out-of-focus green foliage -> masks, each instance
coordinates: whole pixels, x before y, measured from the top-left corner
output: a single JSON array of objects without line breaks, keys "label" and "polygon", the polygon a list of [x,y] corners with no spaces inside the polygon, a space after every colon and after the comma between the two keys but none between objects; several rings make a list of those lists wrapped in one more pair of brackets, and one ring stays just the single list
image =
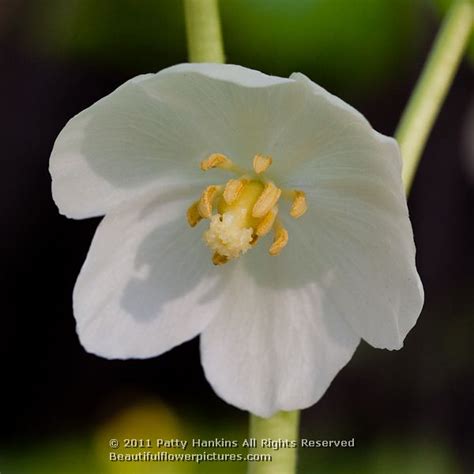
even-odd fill
[{"label": "out-of-focus green foliage", "polygon": [[384,439],[372,446],[361,446],[360,440],[356,440],[356,448],[334,449],[312,449],[300,450],[300,469],[302,473],[311,474],[317,472],[332,474],[351,474],[355,473],[378,474],[461,474],[463,470],[455,463],[446,446],[433,439],[412,438],[414,439]]},{"label": "out-of-focus green foliage", "polygon": [[32,36],[35,40],[39,39],[44,48],[59,55],[87,60],[89,62],[102,62],[108,66],[115,65],[126,68],[136,68],[151,71],[157,70],[167,63],[172,64],[186,59],[186,45],[184,21],[184,12],[181,1],[171,0],[67,0],[46,0],[38,3],[30,21],[30,28],[33,32]]},{"label": "out-of-focus green foliage", "polygon": [[464,471],[453,460],[445,446],[433,440],[421,438],[401,441],[394,441],[384,440],[373,449],[368,460],[368,468],[366,472],[372,473],[397,474],[403,473],[408,474],[460,474]]},{"label": "out-of-focus green foliage", "polygon": [[[149,461],[113,462],[109,460],[110,454],[137,454],[141,452],[195,453],[246,454],[248,450],[242,446],[242,440],[248,437],[244,416],[236,420],[210,420],[195,414],[190,416],[177,413],[160,401],[147,398],[123,408],[96,426],[88,433],[48,441],[38,440],[27,445],[12,446],[0,455],[2,471],[11,474],[50,474],[54,473],[75,474],[151,474],[157,472],[169,474],[241,474],[246,471],[246,462],[159,462]],[[387,433],[381,435],[378,440],[370,445],[355,437],[355,448],[299,448],[299,474],[313,474],[317,472],[329,474],[351,474],[356,473],[377,474],[462,474],[444,440],[430,436],[406,438],[402,440]],[[135,439],[174,439],[185,440],[189,443],[186,449],[157,447],[126,447],[123,442],[124,438]],[[192,440],[216,440],[238,440],[239,447],[207,447],[192,446]],[[303,436],[312,439],[347,439],[347,433],[334,431],[323,436],[316,430],[306,431]],[[120,440],[120,446],[114,449],[109,446],[109,439]]]},{"label": "out-of-focus green foliage", "polygon": [[[189,463],[180,462],[168,463],[142,462],[115,463],[108,461],[95,450],[89,436],[78,438],[72,438],[67,441],[55,441],[9,450],[8,455],[1,456],[2,470],[11,474],[51,474],[55,473],[74,474],[124,474],[128,473],[145,474],[157,472],[169,474],[243,474],[246,469],[245,463],[233,462],[221,463],[217,462]],[[453,460],[446,446],[432,440],[414,439],[397,440],[385,440],[371,447],[318,449],[299,449],[299,474],[313,474],[317,472],[328,474],[352,474],[356,473],[375,474],[462,474],[462,470]],[[193,426],[194,437],[205,439],[212,439],[216,437],[216,430],[205,426]],[[240,435],[225,428],[220,432],[225,439],[235,439]],[[229,449],[215,449],[216,452],[235,452]],[[188,450],[185,452],[201,452],[198,450]],[[189,434],[182,439],[191,439]]]},{"label": "out-of-focus green foliage", "polygon": [[74,437],[74,438],[59,440],[52,440],[48,442],[38,442],[37,444],[25,446],[23,444],[14,448],[10,448],[8,452],[0,453],[1,465],[2,472],[13,474],[50,474],[54,473],[77,474],[89,473],[94,474],[99,473],[99,467],[91,453],[91,445],[86,438],[82,438]]},{"label": "out-of-focus green foliage", "polygon": [[420,44],[420,35],[423,25],[417,24],[420,3],[416,0],[306,0],[295,2],[288,0],[225,0],[223,14],[225,27],[225,38],[230,52],[237,60],[255,66],[263,64],[274,73],[286,75],[296,70],[313,72],[319,82],[330,85],[337,90],[344,89],[350,93],[359,90],[370,90],[391,78],[396,79],[403,64],[409,64],[413,53]]},{"label": "out-of-focus green foliage", "polygon": [[[319,81],[337,90],[345,89],[348,93],[370,91],[385,84],[387,80],[395,81],[421,44],[426,24],[426,18],[420,14],[421,0],[264,0],[222,0],[221,7],[225,45],[228,61],[286,76],[296,70],[312,74]],[[49,50],[68,56],[150,71],[156,70],[166,65],[187,60],[182,2],[178,0],[67,0],[47,0],[31,22],[36,32],[34,37]]]}]

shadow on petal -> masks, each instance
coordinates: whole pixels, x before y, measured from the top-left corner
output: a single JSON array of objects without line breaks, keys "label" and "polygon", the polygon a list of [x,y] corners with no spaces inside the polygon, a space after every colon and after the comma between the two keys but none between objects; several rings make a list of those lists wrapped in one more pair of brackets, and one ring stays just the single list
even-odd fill
[{"label": "shadow on petal", "polygon": [[[167,103],[152,99],[141,89],[136,86],[125,85],[117,92],[85,111],[81,145],[81,151],[92,170],[109,182],[119,187],[138,187],[155,180],[174,176],[178,178],[185,173],[196,179],[199,177],[199,169],[197,165],[205,152],[203,141],[195,129],[186,118],[186,114],[173,109]],[[187,163],[193,158],[197,166],[188,166],[183,170],[179,163]]]},{"label": "shadow on petal", "polygon": [[201,238],[202,233],[197,229],[190,229],[183,215],[179,218],[156,228],[145,237],[138,248],[135,260],[135,268],[138,274],[129,281],[124,290],[121,300],[121,306],[133,317],[137,320],[146,321],[156,317],[170,310],[176,313],[176,317],[190,316],[196,305],[204,304],[213,299],[218,291],[218,286],[224,283],[218,278],[220,274],[210,261],[210,256]]}]

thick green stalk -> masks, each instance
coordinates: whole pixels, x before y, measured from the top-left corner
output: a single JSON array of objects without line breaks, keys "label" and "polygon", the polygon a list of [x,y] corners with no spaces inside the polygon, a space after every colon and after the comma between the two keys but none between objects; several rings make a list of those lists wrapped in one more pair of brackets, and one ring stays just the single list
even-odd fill
[{"label": "thick green stalk", "polygon": [[272,461],[252,461],[248,463],[248,474],[292,474],[296,473],[297,456],[298,447],[283,447],[278,450],[262,446],[262,440],[272,440],[275,442],[282,441],[282,445],[294,443],[298,444],[299,436],[299,420],[300,412],[297,410],[289,412],[279,412],[267,419],[261,418],[250,414],[250,438],[256,439],[257,447],[250,449],[249,454],[268,455],[272,456]]},{"label": "thick green stalk", "polygon": [[225,61],[218,5],[218,0],[184,0],[185,15],[188,46],[188,56],[190,62],[199,62],[222,63],[226,62]]},{"label": "thick green stalk", "polygon": [[474,7],[472,0],[457,0],[452,4],[445,19],[413,93],[399,123],[395,136],[400,145],[403,159],[403,180],[407,194],[410,188],[422,153],[426,142],[435,120],[447,94],[467,45],[472,27]]}]

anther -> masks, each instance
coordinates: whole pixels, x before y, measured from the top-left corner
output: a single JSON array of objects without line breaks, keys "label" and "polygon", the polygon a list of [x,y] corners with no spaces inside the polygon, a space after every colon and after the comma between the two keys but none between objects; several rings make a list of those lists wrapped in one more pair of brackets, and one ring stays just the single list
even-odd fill
[{"label": "anther", "polygon": [[195,227],[202,219],[202,215],[201,217],[198,207],[199,205],[199,201],[196,201],[188,208],[187,213],[187,220],[190,226]]},{"label": "anther", "polygon": [[294,218],[298,218],[302,216],[307,210],[307,205],[305,193],[301,191],[294,191],[293,195],[293,199],[290,211],[290,215]]},{"label": "anther", "polygon": [[210,218],[212,214],[212,208],[214,199],[219,191],[223,188],[220,186],[211,185],[206,188],[203,192],[199,201],[198,206],[198,211],[200,215],[204,218]]},{"label": "anther", "polygon": [[278,209],[279,208],[275,207],[269,211],[258,224],[255,230],[256,235],[259,237],[263,236],[270,232],[275,222],[278,213]]},{"label": "anther", "polygon": [[218,153],[214,153],[204,160],[201,161],[201,170],[206,171],[212,168],[232,169],[233,165],[232,161],[226,156]]},{"label": "anther", "polygon": [[276,256],[280,254],[280,253],[287,244],[288,242],[288,233],[281,223],[277,220],[274,227],[275,234],[273,242],[269,250],[269,254],[272,256]]},{"label": "anther", "polygon": [[229,205],[233,204],[238,198],[248,180],[240,178],[242,179],[232,179],[228,181],[225,187],[223,195],[225,202]]},{"label": "anther", "polygon": [[265,216],[276,204],[281,194],[281,190],[275,186],[272,182],[268,182],[265,186],[261,194],[256,202],[253,207],[252,212],[252,217],[259,218]]},{"label": "anther", "polygon": [[212,263],[217,266],[218,265],[222,265],[228,262],[229,261],[228,257],[222,255],[217,252],[215,252],[212,257]]},{"label": "anther", "polygon": [[256,174],[259,174],[266,171],[272,163],[272,159],[271,156],[257,154],[257,155],[254,156],[253,163],[253,167]]}]

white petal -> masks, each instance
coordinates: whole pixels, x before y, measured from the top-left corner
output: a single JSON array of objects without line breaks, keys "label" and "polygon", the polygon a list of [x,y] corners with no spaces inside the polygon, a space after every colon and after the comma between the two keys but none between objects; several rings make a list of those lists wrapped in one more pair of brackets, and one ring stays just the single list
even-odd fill
[{"label": "white petal", "polygon": [[218,395],[229,403],[263,417],[267,417],[278,410],[291,410],[305,408],[317,402],[338,372],[351,358],[360,340],[338,312],[338,307],[328,301],[321,285],[331,278],[331,274],[323,274],[313,267],[314,262],[308,258],[305,237],[297,232],[293,237],[292,251],[285,251],[278,257],[269,257],[262,242],[237,262],[228,263],[234,266],[233,272],[228,275],[228,284],[221,294],[224,305],[220,313],[204,331],[201,337],[201,357],[206,376]]},{"label": "white petal", "polygon": [[227,64],[205,63],[183,63],[168,68],[161,71],[160,74],[195,73],[214,79],[231,83],[251,88],[257,88],[270,86],[278,84],[292,83],[294,80],[265,74],[259,71],[243,67],[239,65]]},{"label": "white petal", "polygon": [[278,180],[285,178],[298,162],[313,158],[315,142],[323,146],[331,145],[334,132],[341,134],[353,120],[368,125],[363,117],[350,107],[301,75],[286,79],[266,75],[256,71],[233,65],[201,64],[182,64],[159,72],[134,78],[103,99],[73,118],[59,135],[52,152],[50,168],[53,179],[53,196],[61,211],[71,217],[80,218],[104,214],[134,196],[145,193],[151,188],[172,185],[185,180],[192,182],[204,179],[198,168],[199,161],[214,152],[225,153],[243,167],[250,167],[251,160],[256,153],[270,154],[274,157],[271,172]]},{"label": "white petal", "polygon": [[[301,74],[294,74],[290,77],[299,85],[298,106],[293,113],[288,115],[284,124],[267,151],[273,158],[273,164],[271,169],[272,177],[282,185],[291,184],[295,179],[295,173],[298,178],[304,176],[305,170],[301,166],[307,166],[310,161],[326,162],[334,155],[361,151],[373,141],[374,132],[366,119],[352,107],[311,81]],[[332,160],[327,166],[333,166]]]},{"label": "white petal", "polygon": [[306,192],[309,208],[308,214],[290,226],[302,225],[311,244],[311,252],[307,257],[313,259],[315,267],[333,271],[333,279],[325,288],[328,298],[332,300],[357,334],[375,347],[397,349],[402,347],[404,338],[415,324],[422,308],[424,297],[422,285],[415,266],[415,249],[412,230],[400,177],[400,160],[398,148],[395,142],[380,135],[381,139],[362,149],[354,148],[351,153],[336,154],[327,157],[320,162],[316,160],[303,167],[296,187]]},{"label": "white petal", "polygon": [[[379,348],[398,349],[402,347],[404,339],[416,322],[423,304],[423,289],[415,265],[415,251],[410,223],[401,205],[397,210],[390,192],[365,180],[355,181],[342,179],[338,182],[332,181],[333,187],[329,193],[317,187],[312,194],[306,189],[311,210],[305,216],[307,222],[303,226],[311,242],[311,252],[307,257],[313,260],[315,268],[331,271],[332,277],[324,286],[326,296],[351,325],[354,331],[373,346]],[[342,192],[337,197],[336,188]]]},{"label": "white petal", "polygon": [[192,202],[195,189],[186,192],[163,194],[157,198],[148,197],[107,215],[99,226],[74,291],[74,312],[77,322],[77,329],[82,345],[90,352],[109,358],[142,358],[156,356],[197,335],[208,323],[217,312],[213,289],[217,282],[217,276],[208,252],[201,241],[202,230],[188,228],[185,215],[186,207]]},{"label": "white petal", "polygon": [[251,170],[253,156],[258,153],[266,154],[288,122],[304,105],[305,99],[308,94],[306,87],[298,81],[268,76],[257,71],[233,65],[203,64],[184,64],[161,71],[158,75],[143,82],[142,86],[151,97],[166,97],[166,101],[178,109],[185,110],[199,135],[206,137],[210,153],[215,152],[225,153],[240,166]]},{"label": "white petal", "polygon": [[312,244],[311,258],[317,266],[333,273],[333,282],[325,290],[358,335],[376,347],[395,349],[402,347],[404,338],[416,322],[423,304],[423,288],[415,267],[415,246],[401,179],[401,159],[398,146],[394,140],[377,133],[360,113],[300,74],[291,76],[304,85],[309,93],[307,104],[286,128],[275,145],[278,152],[291,157],[278,170],[281,174],[280,186],[305,190],[310,211],[293,225],[303,225]]},{"label": "white petal", "polygon": [[269,76],[240,66],[207,64],[183,64],[152,74],[140,76],[127,82],[109,95],[71,119],[57,138],[50,161],[50,170],[53,180],[53,196],[61,212],[70,217],[81,218],[104,214],[135,196],[146,193],[149,189],[171,185],[184,181],[195,182],[205,179],[199,168],[199,161],[214,152],[226,153],[249,168],[254,154],[266,150],[268,142],[298,103],[297,97],[303,89],[296,81]]},{"label": "white petal", "polygon": [[70,217],[81,218],[104,214],[133,198],[147,193],[151,189],[162,188],[185,182],[202,182],[204,177],[199,168],[199,160],[206,155],[208,147],[206,141],[198,133],[186,113],[171,106],[164,98],[156,96],[150,97],[142,86],[144,82],[158,76],[150,74],[135,78],[127,82],[112,93],[71,119],[64,128],[55,142],[50,161],[53,197],[61,212]]}]

